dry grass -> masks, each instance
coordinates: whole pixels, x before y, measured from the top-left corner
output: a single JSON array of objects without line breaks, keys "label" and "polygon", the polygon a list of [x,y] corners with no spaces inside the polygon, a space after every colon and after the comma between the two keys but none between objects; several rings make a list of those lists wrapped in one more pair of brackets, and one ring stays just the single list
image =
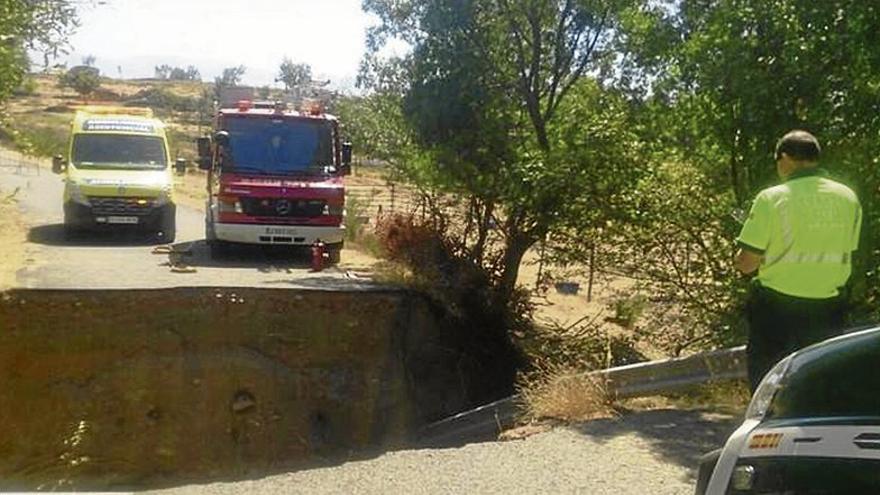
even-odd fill
[{"label": "dry grass", "polygon": [[667,397],[674,407],[690,409],[710,406],[716,411],[734,415],[740,415],[744,413],[751,399],[748,383],[744,380],[735,380],[737,381],[710,382],[693,388],[677,394],[668,394]]},{"label": "dry grass", "polygon": [[614,404],[604,383],[568,367],[556,366],[542,369],[520,382],[519,391],[527,419],[534,421],[549,420],[556,420],[564,422],[579,422],[615,416]]}]

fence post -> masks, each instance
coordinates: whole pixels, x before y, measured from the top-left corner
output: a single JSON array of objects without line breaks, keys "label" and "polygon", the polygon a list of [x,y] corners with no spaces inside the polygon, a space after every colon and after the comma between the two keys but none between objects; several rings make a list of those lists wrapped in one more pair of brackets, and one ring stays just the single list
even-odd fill
[{"label": "fence post", "polygon": [[392,212],[395,212],[395,183],[391,183],[390,185],[391,193],[391,203],[390,208]]},{"label": "fence post", "polygon": [[592,302],[592,295],[594,283],[595,267],[595,244],[591,242],[590,249],[590,261],[588,286],[587,297],[587,302]]}]

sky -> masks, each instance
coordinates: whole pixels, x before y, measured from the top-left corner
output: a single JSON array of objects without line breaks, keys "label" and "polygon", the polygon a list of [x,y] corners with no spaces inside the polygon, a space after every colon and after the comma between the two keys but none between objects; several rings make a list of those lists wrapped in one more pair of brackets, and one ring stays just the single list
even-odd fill
[{"label": "sky", "polygon": [[[203,80],[209,81],[221,73],[223,68],[244,65],[247,69],[242,82],[254,86],[273,85],[280,64],[285,56],[296,62],[311,65],[315,79],[329,80],[336,89],[352,89],[363,53],[366,28],[377,22],[361,10],[361,0],[106,0],[105,5],[85,6],[80,11],[81,25],[70,41],[72,53],[59,59],[69,66],[80,65],[84,56],[92,55],[102,74],[111,77],[136,78],[153,77],[155,66],[163,64],[184,67],[192,65],[199,69]],[[43,62],[35,57],[37,66]]]}]

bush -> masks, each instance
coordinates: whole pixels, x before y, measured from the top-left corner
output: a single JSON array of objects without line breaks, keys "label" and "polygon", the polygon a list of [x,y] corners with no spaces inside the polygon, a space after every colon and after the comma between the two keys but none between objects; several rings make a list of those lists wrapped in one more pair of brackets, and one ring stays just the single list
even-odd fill
[{"label": "bush", "polygon": [[573,368],[554,366],[540,370],[518,383],[518,388],[527,419],[534,420],[554,419],[568,422],[575,421],[584,421],[610,417],[616,414],[613,403],[605,385],[602,381],[586,375]]},{"label": "bush", "polygon": [[139,91],[125,104],[132,106],[146,106],[158,110],[162,110],[182,112],[198,112],[200,107],[205,104],[201,98],[184,96],[178,95],[162,88],[153,87]]},{"label": "bush", "polygon": [[495,287],[491,275],[457,251],[442,229],[411,215],[391,214],[380,218],[376,228],[376,236],[385,257],[407,268],[409,274],[408,285],[425,294],[443,309],[451,326],[462,330],[468,336],[462,344],[462,366],[473,366],[486,376],[486,383],[506,383],[509,387],[485,391],[484,399],[499,398],[512,393],[517,371],[526,365],[526,360],[510,339],[512,333],[530,326],[532,307],[527,293],[517,290],[511,298],[502,297]]},{"label": "bush", "polygon": [[18,96],[30,96],[36,94],[37,88],[37,84],[33,77],[26,77],[17,88],[13,91],[13,95]]},{"label": "bush", "polygon": [[569,328],[558,326],[536,326],[530,331],[523,334],[520,343],[527,355],[537,368],[560,367],[575,369],[579,371],[588,371],[626,365],[644,361],[645,357],[636,348],[636,341],[633,336],[612,334],[593,322],[588,322],[576,328]]},{"label": "bush", "polygon": [[623,297],[614,301],[613,306],[615,314],[611,319],[625,328],[629,329],[633,328],[637,320],[642,316],[646,309],[648,304],[647,298],[641,295],[636,295],[629,297]]},{"label": "bush", "polygon": [[26,115],[19,115],[14,118],[0,118],[0,138],[7,140],[18,150],[28,155],[49,157],[60,154],[66,154],[69,137],[69,121],[67,115],[55,115],[51,120],[44,117],[36,118]]},{"label": "bush", "polygon": [[362,239],[362,235],[365,227],[362,219],[365,211],[364,206],[360,200],[350,195],[346,200],[345,208],[346,212],[344,219],[344,225],[346,229],[346,241],[356,242]]},{"label": "bush", "polygon": [[92,67],[83,65],[74,67],[70,69],[60,78],[59,82],[62,87],[68,87],[79,93],[83,96],[87,96],[95,92],[100,86],[101,82],[99,69]]}]

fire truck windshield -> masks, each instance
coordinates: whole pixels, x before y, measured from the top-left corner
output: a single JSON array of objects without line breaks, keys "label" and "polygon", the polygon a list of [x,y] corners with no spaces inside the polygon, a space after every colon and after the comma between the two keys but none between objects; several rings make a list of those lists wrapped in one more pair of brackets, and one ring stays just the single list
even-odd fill
[{"label": "fire truck windshield", "polygon": [[312,173],[322,171],[325,167],[333,165],[332,127],[327,121],[296,119],[236,117],[226,119],[224,128],[229,134],[229,148],[231,163],[226,169],[248,171],[260,171],[266,174]]}]

